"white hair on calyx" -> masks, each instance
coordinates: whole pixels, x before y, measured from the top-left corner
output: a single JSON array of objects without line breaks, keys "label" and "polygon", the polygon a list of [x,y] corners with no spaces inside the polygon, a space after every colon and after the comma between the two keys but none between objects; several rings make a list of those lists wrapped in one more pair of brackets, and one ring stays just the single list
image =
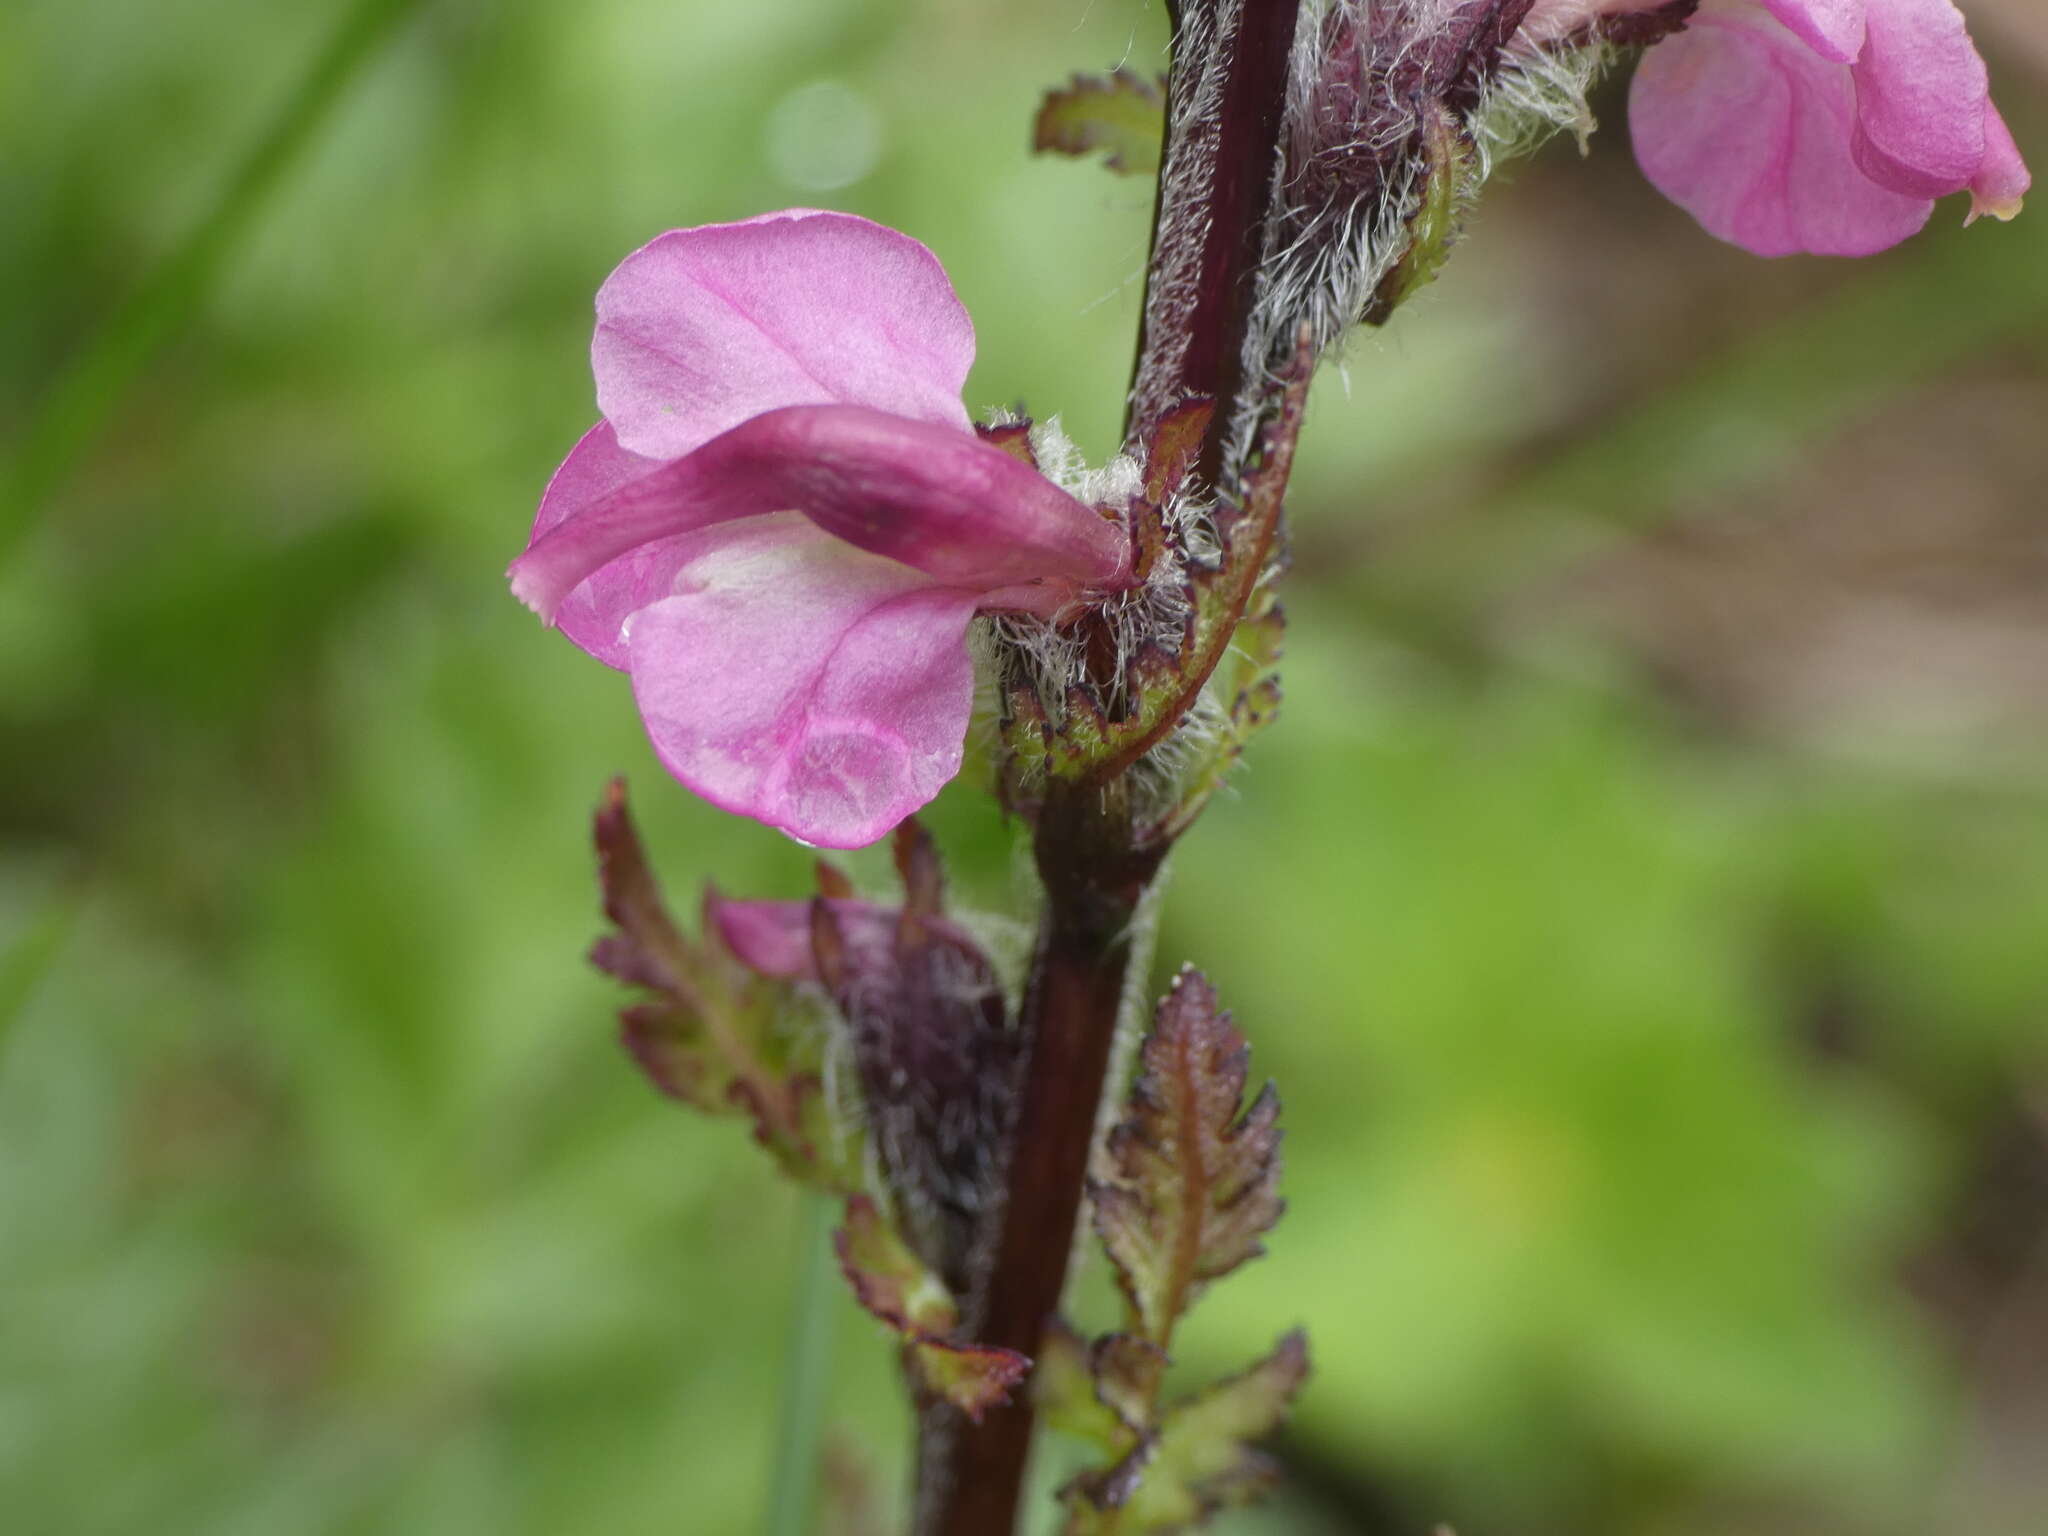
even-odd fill
[{"label": "white hair on calyx", "polygon": [[[1428,117],[1435,112],[1470,157],[1458,171],[1453,221],[1461,220],[1491,170],[1565,129],[1584,139],[1594,127],[1586,93],[1616,50],[1588,36],[1540,47],[1517,35],[1500,44],[1483,41],[1481,27],[1500,16],[1497,0],[1311,0],[1298,30],[1291,62],[1281,182],[1244,362],[1269,376],[1290,357],[1298,329],[1305,321],[1319,357],[1365,320],[1388,278],[1407,253],[1431,173]],[[1240,429],[1233,443],[1248,451],[1250,434]],[[1476,37],[1485,45],[1477,58],[1470,46]]]}]

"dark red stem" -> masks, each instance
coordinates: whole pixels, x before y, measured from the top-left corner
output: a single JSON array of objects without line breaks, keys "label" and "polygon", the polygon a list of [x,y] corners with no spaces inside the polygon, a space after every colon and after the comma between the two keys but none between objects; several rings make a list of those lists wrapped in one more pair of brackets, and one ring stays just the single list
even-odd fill
[{"label": "dark red stem", "polygon": [[[1020,1022],[1025,1042],[1004,1190],[965,1320],[975,1340],[1034,1356],[1061,1300],[1131,957],[1132,925],[1164,850],[1139,851],[1119,780],[1107,784],[1051,786],[1036,828],[1036,856],[1047,898]],[[1239,394],[1258,263],[1262,256],[1299,0],[1185,0],[1177,9],[1167,139],[1148,280],[1145,320],[1131,399],[1133,442],[1174,405],[1198,396],[1219,402],[1197,463],[1205,480],[1214,485]],[[1012,1536],[1035,1424],[1028,1385],[976,1426],[945,1405],[927,1405],[921,1427],[915,1536]],[[1219,110],[1203,117],[1183,110],[1196,92],[1214,89]]]},{"label": "dark red stem", "polygon": [[[1139,444],[1166,413],[1191,398],[1205,398],[1219,403],[1197,465],[1204,482],[1215,484],[1235,405],[1244,386],[1244,346],[1264,247],[1299,0],[1191,0],[1177,11],[1168,123],[1138,360],[1131,393],[1130,440]],[[1195,112],[1193,102],[1213,92],[1218,105],[1213,114]]]},{"label": "dark red stem", "polygon": [[[1036,1355],[1048,1320],[1057,1312],[1078,1220],[1096,1118],[1109,1068],[1131,950],[1133,922],[1160,859],[1128,854],[1129,822],[1105,808],[1099,792],[1072,790],[1052,797],[1041,814],[1037,855],[1048,893],[1020,1022],[1028,1043],[1016,1109],[1006,1200],[987,1260],[986,1280],[971,1328],[973,1338]],[[943,1404],[926,1409],[920,1471],[920,1536],[1003,1536],[1012,1531],[1030,1448],[1034,1414],[1027,1390],[974,1426]]]}]

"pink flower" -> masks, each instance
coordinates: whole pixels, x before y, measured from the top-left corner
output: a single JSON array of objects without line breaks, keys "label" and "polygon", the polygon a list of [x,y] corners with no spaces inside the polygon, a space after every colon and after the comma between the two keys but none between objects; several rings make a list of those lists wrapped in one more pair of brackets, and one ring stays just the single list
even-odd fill
[{"label": "pink flower", "polygon": [[959,395],[975,351],[972,325],[936,257],[912,238],[849,214],[794,210],[734,224],[668,232],[627,258],[599,290],[593,360],[601,419],[574,448],[546,489],[527,548],[509,569],[513,593],[595,658],[628,672],[650,739],[668,771],[708,800],[819,845],[848,848],[872,842],[937,793],[959,770],[974,688],[965,632],[976,613],[1007,609],[1054,617],[1086,594],[1127,582],[1125,530],[975,434]]},{"label": "pink flower", "polygon": [[[1890,247],[1924,227],[1936,198],[1967,189],[1972,198],[1971,220],[1985,213],[2006,220],[2017,214],[2031,177],[1990,97],[1985,69],[1951,0],[1702,0],[1695,12],[1645,56],[1633,82],[1630,115],[1638,160],[1651,182],[1718,236],[1766,257],[1797,252],[1860,256]],[[1521,35],[1541,44],[1590,23],[1626,36],[1617,16],[1683,15],[1669,0],[1537,0]]]}]

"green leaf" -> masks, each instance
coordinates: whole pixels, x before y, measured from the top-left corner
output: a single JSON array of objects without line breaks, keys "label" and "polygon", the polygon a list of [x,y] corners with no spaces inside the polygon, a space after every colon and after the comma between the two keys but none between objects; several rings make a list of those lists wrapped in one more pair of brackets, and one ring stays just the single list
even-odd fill
[{"label": "green leaf", "polygon": [[884,1324],[907,1337],[944,1334],[957,1324],[958,1312],[947,1289],[890,1227],[871,1198],[859,1194],[848,1200],[845,1223],[833,1237],[842,1270],[861,1305]]},{"label": "green leaf", "polygon": [[1118,1454],[1129,1444],[1125,1426],[1097,1392],[1094,1360],[1086,1342],[1061,1320],[1055,1320],[1045,1335],[1032,1377],[1032,1393],[1039,1412],[1048,1426]]},{"label": "green leaf", "polygon": [[1132,1091],[1129,1117],[1111,1131],[1106,1148],[1109,1173],[1091,1185],[1095,1221],[1140,1332],[1161,1350],[1202,1285],[1262,1252],[1259,1239],[1280,1217],[1278,1099],[1270,1083],[1241,1115],[1250,1049],[1202,975],[1190,966],[1176,978],[1141,1049],[1141,1071]]},{"label": "green leaf", "polygon": [[1004,1403],[1030,1370],[1031,1360],[1015,1352],[993,1346],[920,1338],[909,1342],[913,1368],[926,1389],[951,1403],[977,1424],[988,1409]]},{"label": "green leaf", "polygon": [[1056,152],[1078,157],[1103,149],[1107,168],[1123,174],[1155,174],[1160,167],[1164,124],[1164,95],[1161,83],[1147,80],[1120,68],[1106,78],[1076,74],[1067,88],[1046,93],[1034,124],[1033,149],[1038,152]]},{"label": "green leaf", "polygon": [[1132,1434],[1141,1434],[1152,1422],[1160,1387],[1169,1361],[1162,1347],[1132,1333],[1112,1333],[1097,1340],[1090,1353],[1096,1396]]},{"label": "green leaf", "polygon": [[1362,320],[1367,324],[1383,325],[1397,307],[1413,294],[1436,279],[1460,234],[1462,213],[1475,196],[1480,172],[1464,131],[1439,107],[1426,116],[1422,130],[1425,170],[1420,200],[1408,224],[1410,243],[1378,289]]},{"label": "green leaf", "polygon": [[1268,1490],[1277,1479],[1277,1466],[1249,1443],[1272,1433],[1280,1424],[1309,1372],[1306,1336],[1298,1330],[1285,1335],[1271,1354],[1241,1373],[1182,1400],[1168,1411],[1156,1436],[1141,1448],[1144,1457],[1116,1530],[1127,1535],[1185,1530],[1224,1508],[1246,1503]]},{"label": "green leaf", "polygon": [[859,1194],[848,1201],[845,1223],[833,1236],[841,1267],[860,1305],[902,1338],[911,1370],[926,1391],[949,1401],[978,1423],[983,1411],[1004,1401],[1030,1370],[1032,1361],[1014,1351],[953,1339],[959,1312],[948,1290],[885,1220],[873,1200]]},{"label": "green leaf", "polygon": [[1150,835],[1162,842],[1177,839],[1193,822],[1227,780],[1251,738],[1277,718],[1283,691],[1276,669],[1283,655],[1286,624],[1284,611],[1269,589],[1261,588],[1233,636],[1230,663],[1218,671],[1219,694],[1228,701],[1222,725],[1198,759],[1186,771],[1178,803],[1160,819]]}]

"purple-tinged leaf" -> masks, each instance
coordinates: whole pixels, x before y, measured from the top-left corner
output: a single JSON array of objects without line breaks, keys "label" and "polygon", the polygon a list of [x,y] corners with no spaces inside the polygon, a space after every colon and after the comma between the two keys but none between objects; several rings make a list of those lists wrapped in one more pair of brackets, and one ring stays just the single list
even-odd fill
[{"label": "purple-tinged leaf", "polygon": [[1090,1362],[1097,1397],[1132,1435],[1142,1435],[1153,1420],[1159,1391],[1169,1361],[1161,1347],[1132,1333],[1112,1333],[1096,1340],[1090,1351]]},{"label": "purple-tinged leaf", "polygon": [[1076,74],[1068,87],[1046,93],[1034,124],[1033,150],[1078,156],[1106,150],[1105,165],[1120,174],[1155,175],[1161,162],[1165,101],[1161,85],[1120,68],[1106,78]]},{"label": "purple-tinged leaf", "polygon": [[915,1371],[926,1388],[962,1411],[973,1422],[978,1424],[986,1410],[1004,1404],[1029,1372],[1031,1364],[1028,1358],[1005,1348],[925,1338],[909,1344]]},{"label": "purple-tinged leaf", "polygon": [[590,958],[602,969],[651,996],[620,1011],[621,1042],[660,1091],[710,1114],[745,1114],[759,1139],[795,1177],[832,1190],[847,1190],[858,1183],[861,1153],[829,1120],[815,1059],[805,1059],[776,1019],[788,999],[787,987],[750,972],[728,949],[716,917],[722,903],[707,894],[705,937],[693,941],[678,928],[666,909],[630,816],[623,781],[614,780],[594,820],[603,905],[616,930],[595,943]]},{"label": "purple-tinged leaf", "polygon": [[921,941],[924,922],[942,915],[944,903],[944,874],[934,842],[916,818],[912,816],[899,825],[892,838],[892,856],[905,892],[899,942]]},{"label": "purple-tinged leaf", "polygon": [[1028,419],[988,424],[977,424],[976,431],[983,441],[1000,449],[1035,469],[1039,468],[1036,452],[1030,440],[1031,423]]},{"label": "purple-tinged leaf", "polygon": [[890,1227],[871,1198],[856,1195],[848,1201],[845,1224],[834,1233],[834,1244],[841,1268],[861,1305],[879,1320],[906,1338],[943,1335],[958,1323],[957,1308],[945,1287]]},{"label": "purple-tinged leaf", "polygon": [[712,1114],[727,1109],[729,1083],[719,1074],[692,1018],[664,1002],[633,1005],[620,1011],[621,1043],[662,1093]]},{"label": "purple-tinged leaf", "polygon": [[1214,401],[1198,397],[1166,411],[1152,428],[1146,442],[1144,500],[1156,507],[1162,507],[1181,490],[1198,461],[1203,443],[1215,415]]},{"label": "purple-tinged leaf", "polygon": [[1127,1498],[1117,1530],[1127,1536],[1178,1531],[1198,1525],[1220,1510],[1249,1502],[1273,1487],[1279,1472],[1271,1458],[1251,1448],[1251,1442],[1271,1434],[1283,1421],[1309,1370],[1306,1337],[1298,1330],[1285,1336],[1272,1353],[1245,1371],[1180,1401],[1168,1410],[1147,1453],[1137,1484]]},{"label": "purple-tinged leaf", "polygon": [[1156,1437],[1146,1436],[1115,1462],[1106,1467],[1077,1475],[1060,1491],[1070,1513],[1062,1536],[1115,1536],[1138,1529],[1125,1518],[1127,1507],[1140,1487],[1149,1464],[1157,1449]]},{"label": "purple-tinged leaf", "polygon": [[691,947],[669,917],[628,810],[624,779],[613,779],[593,823],[603,910],[618,932],[599,940],[590,955],[594,964],[626,983],[662,993],[683,990],[698,963]]},{"label": "purple-tinged leaf", "polygon": [[1308,1372],[1306,1338],[1298,1331],[1285,1336],[1272,1353],[1249,1369],[1177,1402],[1154,1427],[1126,1436],[1127,1451],[1107,1468],[1077,1477],[1062,1491],[1070,1511],[1065,1536],[1157,1536],[1194,1529],[1224,1508],[1248,1503],[1272,1487],[1279,1473],[1274,1461],[1250,1445],[1279,1427]]},{"label": "purple-tinged leaf", "polygon": [[[1294,1332],[1251,1369],[1160,1409],[1172,1333],[1203,1285],[1261,1252],[1259,1240],[1280,1216],[1277,1100],[1270,1083],[1245,1106],[1249,1048],[1201,974],[1189,967],[1178,976],[1143,1044],[1127,1117],[1109,1132],[1098,1178],[1090,1184],[1095,1220],[1127,1301],[1131,1325],[1088,1346],[1062,1328],[1048,1336],[1037,1389],[1051,1421],[1092,1440],[1110,1453],[1106,1465],[1073,1478],[1061,1492],[1067,1509],[1066,1536],[1140,1536],[1191,1529],[1223,1507],[1248,1501],[1274,1481],[1274,1465],[1249,1445],[1278,1425],[1307,1371],[1306,1339]],[[1278,629],[1252,635],[1253,665],[1271,661]]]},{"label": "purple-tinged leaf", "polygon": [[1012,1351],[950,1338],[958,1323],[958,1310],[944,1285],[887,1223],[872,1200],[857,1195],[848,1201],[846,1223],[833,1235],[840,1266],[860,1304],[901,1338],[912,1370],[927,1391],[952,1403],[977,1423],[985,1410],[1006,1400],[1029,1370],[1031,1361]]},{"label": "purple-tinged leaf", "polygon": [[1111,1131],[1106,1148],[1106,1174],[1091,1184],[1095,1219],[1140,1333],[1163,1349],[1201,1286],[1261,1252],[1259,1240],[1284,1210],[1277,1192],[1279,1167],[1278,1101],[1270,1083],[1241,1114],[1250,1049],[1200,973],[1188,967],[1177,977],[1143,1045],[1128,1117]]}]

